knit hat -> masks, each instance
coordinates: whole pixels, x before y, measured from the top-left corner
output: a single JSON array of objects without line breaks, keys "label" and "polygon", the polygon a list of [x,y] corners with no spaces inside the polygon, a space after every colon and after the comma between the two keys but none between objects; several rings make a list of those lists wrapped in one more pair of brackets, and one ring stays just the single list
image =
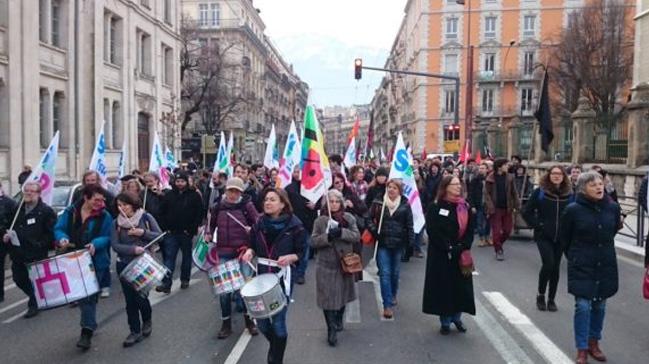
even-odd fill
[{"label": "knit hat", "polygon": [[235,189],[241,191],[239,192],[244,192],[244,183],[242,179],[237,177],[233,177],[228,179],[226,185],[225,190]]},{"label": "knit hat", "polygon": [[187,182],[189,182],[189,176],[187,172],[183,171],[180,171],[176,173],[174,177],[175,180],[180,179],[184,180]]},{"label": "knit hat", "polygon": [[376,172],[375,175],[376,177],[381,176],[388,177],[389,175],[389,170],[385,167],[379,167]]}]

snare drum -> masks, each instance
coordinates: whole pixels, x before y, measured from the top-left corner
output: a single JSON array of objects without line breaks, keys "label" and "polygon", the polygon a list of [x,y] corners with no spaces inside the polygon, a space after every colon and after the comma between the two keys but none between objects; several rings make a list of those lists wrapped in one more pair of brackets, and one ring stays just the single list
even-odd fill
[{"label": "snare drum", "polygon": [[280,312],[287,304],[287,298],[280,284],[280,279],[276,274],[269,273],[258,275],[244,285],[240,292],[250,316],[256,319],[262,319],[269,318]]},{"label": "snare drum", "polygon": [[38,308],[43,309],[53,308],[83,299],[99,292],[99,286],[91,256],[88,250],[84,249],[27,264],[28,274],[34,288],[34,292]]},{"label": "snare drum", "polygon": [[120,278],[131,285],[137,293],[147,294],[151,288],[161,283],[168,271],[166,267],[158,262],[149,254],[145,252],[130,262],[123,270],[120,274]]},{"label": "snare drum", "polygon": [[240,266],[238,259],[231,259],[215,266],[209,270],[208,277],[213,289],[215,295],[218,296],[236,291],[245,285],[245,279]]}]

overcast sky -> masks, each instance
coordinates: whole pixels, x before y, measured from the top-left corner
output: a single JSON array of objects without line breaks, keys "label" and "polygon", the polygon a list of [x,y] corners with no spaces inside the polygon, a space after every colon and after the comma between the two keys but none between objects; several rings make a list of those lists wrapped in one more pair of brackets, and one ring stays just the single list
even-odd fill
[{"label": "overcast sky", "polygon": [[364,66],[383,66],[402,20],[406,0],[254,0],[255,7],[261,9],[261,16],[266,26],[266,33],[279,49],[286,61],[293,64],[297,73],[312,88],[309,102],[319,106],[342,105],[369,103],[382,76],[379,72],[364,71],[362,81],[354,81],[353,62],[356,57],[363,58]]}]

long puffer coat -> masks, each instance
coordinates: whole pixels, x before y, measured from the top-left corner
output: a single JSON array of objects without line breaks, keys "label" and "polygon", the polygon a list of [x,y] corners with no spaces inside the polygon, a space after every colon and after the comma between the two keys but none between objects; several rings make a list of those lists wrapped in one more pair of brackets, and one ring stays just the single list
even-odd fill
[{"label": "long puffer coat", "polygon": [[320,308],[324,310],[338,310],[356,298],[354,287],[354,275],[348,274],[343,272],[341,266],[340,258],[346,254],[352,252],[353,246],[360,238],[360,236],[355,219],[351,213],[345,213],[344,216],[348,226],[341,229],[342,233],[341,237],[331,241],[328,240],[327,228],[329,216],[321,216],[316,219],[312,236],[311,247],[317,250],[316,261],[316,283],[317,303]]},{"label": "long puffer coat", "polygon": [[618,271],[614,238],[621,226],[621,213],[619,205],[606,196],[602,200],[594,201],[588,199],[582,195],[578,195],[576,202],[570,204],[563,213],[560,235],[561,242],[568,261],[568,292],[577,297],[591,299],[605,299],[614,295],[618,289]]}]

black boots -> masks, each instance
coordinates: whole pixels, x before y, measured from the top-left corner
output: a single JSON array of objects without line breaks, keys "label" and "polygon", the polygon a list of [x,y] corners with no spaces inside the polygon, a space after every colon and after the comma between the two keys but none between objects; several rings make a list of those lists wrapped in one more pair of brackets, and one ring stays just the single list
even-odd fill
[{"label": "black boots", "polygon": [[227,319],[223,319],[222,326],[220,330],[217,335],[217,338],[221,340],[224,339],[228,338],[232,333],[231,324],[231,319],[229,318]]},{"label": "black boots", "polygon": [[269,349],[267,359],[268,364],[282,364],[287,343],[287,337],[277,337],[272,330],[268,333],[264,333],[264,335],[269,342]]},{"label": "black boots", "polygon": [[87,328],[82,328],[81,335],[79,340],[76,345],[76,346],[84,351],[88,350],[91,346],[91,339],[93,335],[93,331]]},{"label": "black boots", "polygon": [[337,341],[338,321],[338,310],[323,310],[327,326],[327,340],[329,345],[333,347],[337,345]]},{"label": "black boots", "polygon": [[536,300],[537,309],[541,311],[545,311],[547,310],[547,306],[545,300],[545,295],[543,294],[538,294]]},{"label": "black boots", "polygon": [[343,331],[344,327],[343,324],[345,308],[347,307],[343,306],[342,308],[336,311],[336,325],[335,330],[338,332]]}]

